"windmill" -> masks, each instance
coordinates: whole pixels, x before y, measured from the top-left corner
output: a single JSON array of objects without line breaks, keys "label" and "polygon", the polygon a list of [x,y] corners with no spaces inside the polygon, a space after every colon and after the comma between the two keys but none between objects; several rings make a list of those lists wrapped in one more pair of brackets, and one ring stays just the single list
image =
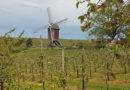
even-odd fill
[{"label": "windmill", "polygon": [[52,16],[50,8],[47,8],[48,17],[49,19],[48,24],[43,28],[48,30],[48,39],[50,43],[49,42],[49,46],[61,46],[60,42],[59,41],[59,33],[60,27],[58,26],[62,23],[66,22],[68,19],[69,18],[66,18],[57,22],[54,23],[52,20]]},{"label": "windmill", "polygon": [[[48,40],[50,41],[49,46],[61,46],[60,42],[59,41],[59,32],[60,28],[59,25],[67,21],[69,19],[67,18],[63,19],[57,22],[53,22],[52,19],[51,11],[49,7],[47,9],[48,17],[49,19],[48,24],[43,27],[38,28],[38,30],[33,32],[36,33],[40,30],[42,29],[43,30],[48,30]],[[38,7],[40,6],[34,3],[29,4],[31,3],[29,2],[24,3],[26,4],[20,4],[25,7],[30,7],[37,8],[41,10],[43,9],[40,7]]]}]

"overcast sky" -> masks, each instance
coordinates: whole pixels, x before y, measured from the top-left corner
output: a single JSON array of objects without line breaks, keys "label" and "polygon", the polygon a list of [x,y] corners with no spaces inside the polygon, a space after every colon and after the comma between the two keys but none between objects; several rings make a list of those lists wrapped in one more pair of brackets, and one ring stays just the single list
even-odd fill
[{"label": "overcast sky", "polygon": [[85,8],[84,10],[83,7],[80,7],[80,9],[77,9],[75,5],[76,4],[76,0],[0,0],[0,34],[2,34],[8,31],[12,28],[16,28],[16,32],[13,34],[16,35],[22,31],[23,30],[25,30],[25,36],[32,37],[38,37],[41,33],[43,37],[47,37],[47,33],[45,29],[43,32],[39,31],[39,33],[32,33],[40,27],[45,25],[48,23],[47,8],[48,7],[52,8],[51,9],[52,14],[53,18],[53,22],[66,18],[70,18],[69,19],[67,22],[60,25],[61,29],[60,32],[60,36],[61,38],[72,39],[85,39],[88,37],[86,33],[81,32],[80,28],[80,24],[78,20],[77,21],[77,17],[85,12]]}]

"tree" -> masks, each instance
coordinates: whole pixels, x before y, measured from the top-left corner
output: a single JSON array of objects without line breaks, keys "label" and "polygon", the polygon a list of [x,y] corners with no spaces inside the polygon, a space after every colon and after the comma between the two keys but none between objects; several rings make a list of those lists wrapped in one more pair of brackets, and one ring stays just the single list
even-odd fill
[{"label": "tree", "polygon": [[129,34],[127,34],[130,29],[130,4],[129,0],[98,0],[98,2],[92,2],[92,0],[77,0],[77,5],[76,3],[77,9],[81,3],[87,3],[87,10],[86,14],[79,16],[78,18],[81,22],[81,27],[82,31],[89,31],[90,36],[91,35],[93,35],[97,38],[103,39],[110,38],[112,40],[119,38],[119,39],[124,38],[128,35]]}]

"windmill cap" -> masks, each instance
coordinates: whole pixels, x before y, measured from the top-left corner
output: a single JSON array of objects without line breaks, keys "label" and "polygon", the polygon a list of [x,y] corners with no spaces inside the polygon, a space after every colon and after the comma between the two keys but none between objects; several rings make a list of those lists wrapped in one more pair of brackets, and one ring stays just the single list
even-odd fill
[{"label": "windmill cap", "polygon": [[54,24],[53,23],[52,28],[55,29],[59,30],[60,29],[59,26],[60,25]]}]

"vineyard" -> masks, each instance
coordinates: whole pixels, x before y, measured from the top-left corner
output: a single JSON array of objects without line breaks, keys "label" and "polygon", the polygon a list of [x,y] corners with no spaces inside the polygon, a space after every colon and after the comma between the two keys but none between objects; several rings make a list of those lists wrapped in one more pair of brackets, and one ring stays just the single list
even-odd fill
[{"label": "vineyard", "polygon": [[[112,47],[102,48],[89,48],[91,47],[86,48],[82,47],[83,48],[72,48],[68,47],[56,48],[50,48],[42,47],[44,48],[37,47],[25,48],[23,49],[24,44],[23,46],[20,42],[24,41],[23,40],[22,38],[14,40],[14,39],[7,37],[9,38],[1,38],[0,41],[0,85],[4,88],[0,90],[130,90],[130,50],[128,47],[117,45],[113,45]],[[66,42],[67,45],[67,40],[64,40],[63,43]],[[77,44],[80,41],[76,41]],[[37,43],[41,43],[39,42],[37,41]]]},{"label": "vineyard", "polygon": [[[0,90],[130,90],[130,0],[1,0],[0,7],[0,47]],[[64,17],[66,19],[59,20]],[[65,25],[64,24],[68,21],[69,22]],[[19,29],[17,32],[15,28]],[[51,13],[51,7],[53,12]],[[62,23],[64,26],[61,27]],[[17,33],[22,32],[19,34]]]}]

